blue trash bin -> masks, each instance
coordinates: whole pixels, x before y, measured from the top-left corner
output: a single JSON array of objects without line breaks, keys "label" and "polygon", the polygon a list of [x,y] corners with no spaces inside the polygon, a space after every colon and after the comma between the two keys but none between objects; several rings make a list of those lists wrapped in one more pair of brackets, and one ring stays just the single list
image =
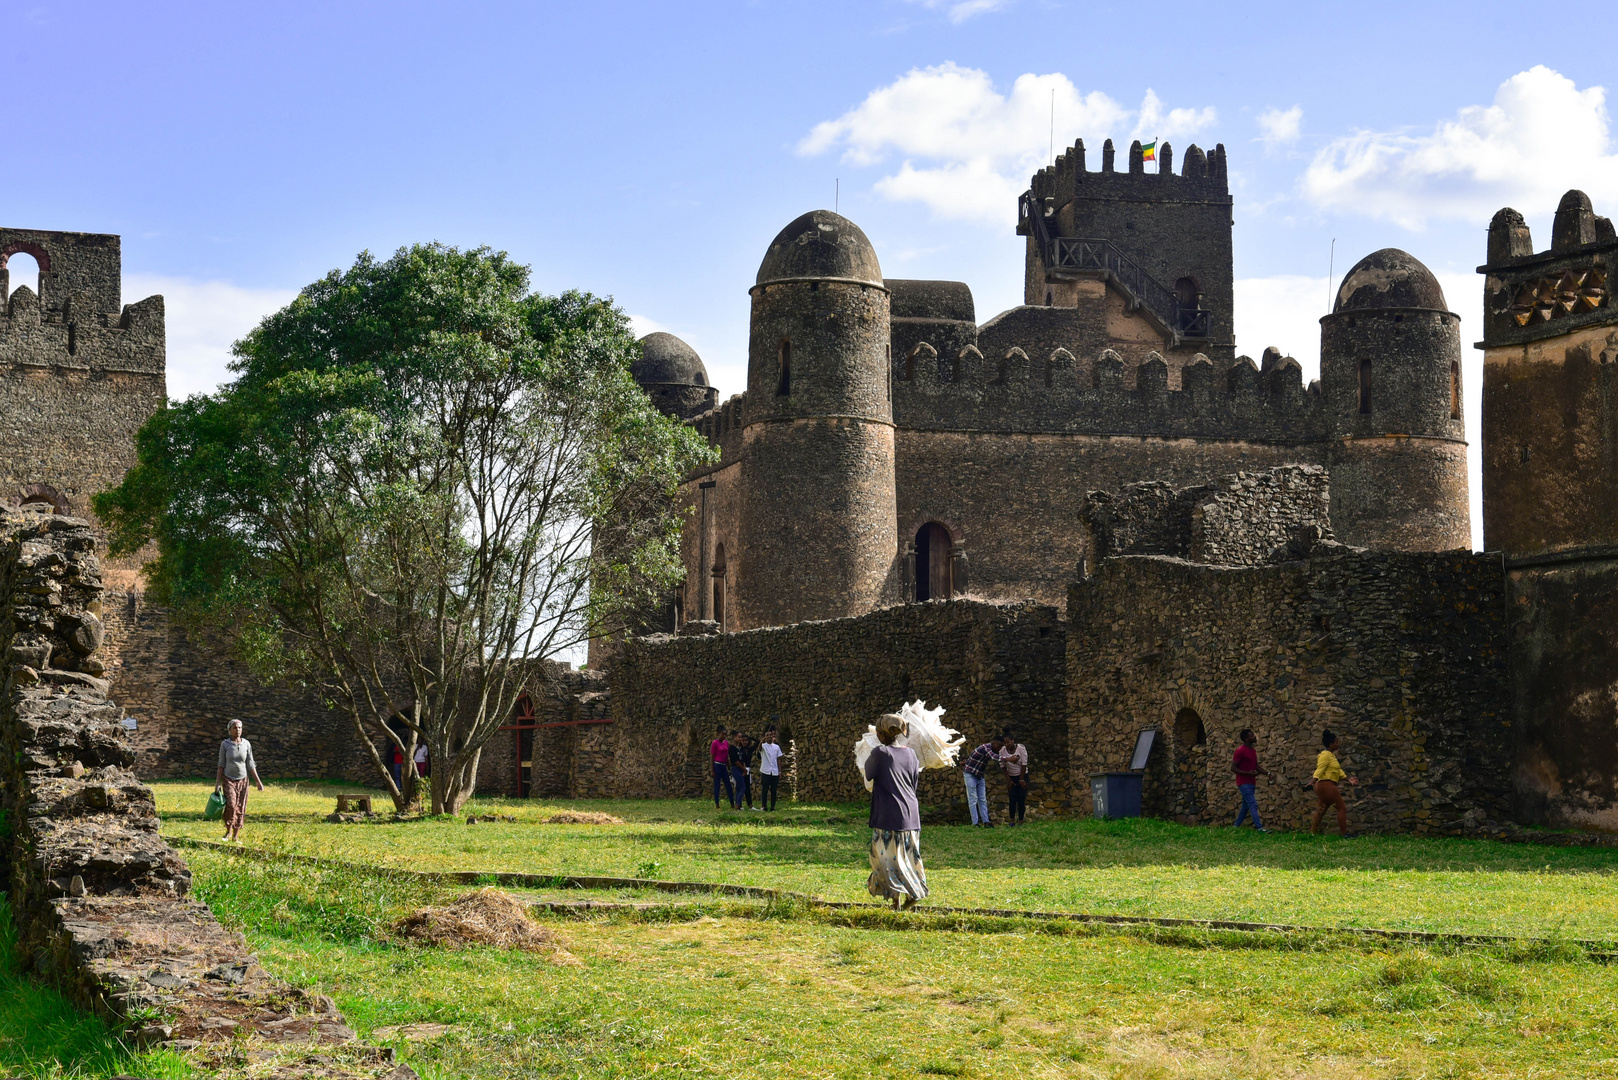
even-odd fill
[{"label": "blue trash bin", "polygon": [[1139,772],[1101,772],[1090,775],[1093,803],[1093,816],[1102,819],[1132,818],[1141,816],[1143,774]]}]

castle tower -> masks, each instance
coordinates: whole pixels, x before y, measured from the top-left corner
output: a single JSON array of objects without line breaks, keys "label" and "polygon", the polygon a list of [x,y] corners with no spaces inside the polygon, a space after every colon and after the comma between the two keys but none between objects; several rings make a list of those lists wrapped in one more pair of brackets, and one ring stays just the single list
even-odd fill
[{"label": "castle tower", "polygon": [[890,375],[890,298],[872,244],[854,223],[823,209],[800,216],[780,232],[765,255],[753,287],[737,548],[732,571],[729,628],[740,629],[863,614],[894,596],[898,552]]},{"label": "castle tower", "polygon": [[1556,213],[1551,249],[1536,255],[1522,215],[1509,207],[1496,214],[1490,226],[1485,300],[1482,477],[1486,549],[1518,554],[1618,542],[1618,308],[1611,299],[1611,273],[1618,260],[1618,242],[1611,220],[1596,215],[1586,194],[1576,190],[1566,193]]},{"label": "castle tower", "polygon": [[643,356],[632,364],[632,375],[662,413],[686,420],[712,409],[716,403],[717,391],[711,386],[702,360],[692,347],[675,335],[660,331],[649,334],[640,340]]},{"label": "castle tower", "polygon": [[1333,312],[1321,319],[1321,383],[1334,441],[1328,456],[1332,479],[1331,518],[1338,539],[1353,545],[1396,550],[1448,550],[1471,547],[1458,316],[1449,311],[1439,283],[1422,263],[1401,250],[1389,248],[1369,254],[1351,269],[1340,284]]},{"label": "castle tower", "polygon": [[1234,359],[1232,217],[1225,150],[1222,144],[1207,152],[1192,144],[1177,175],[1171,146],[1159,146],[1157,172],[1145,172],[1141,142],[1131,144],[1127,172],[1115,171],[1112,141],[1105,142],[1100,172],[1088,171],[1084,142],[1080,140],[1033,176],[1019,208],[1018,234],[1027,237],[1024,305],[1064,311],[1078,336],[1106,335],[1092,347],[1112,347],[1128,357],[1151,350],[1161,353],[1175,370],[1199,352],[1226,366]]}]

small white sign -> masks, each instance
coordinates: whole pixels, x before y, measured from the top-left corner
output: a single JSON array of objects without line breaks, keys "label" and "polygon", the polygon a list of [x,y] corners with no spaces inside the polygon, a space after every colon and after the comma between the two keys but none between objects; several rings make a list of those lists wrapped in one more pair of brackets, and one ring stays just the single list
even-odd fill
[{"label": "small white sign", "polygon": [[122,726],[129,731],[133,731],[137,730],[138,725],[136,717],[126,716],[121,721]]}]

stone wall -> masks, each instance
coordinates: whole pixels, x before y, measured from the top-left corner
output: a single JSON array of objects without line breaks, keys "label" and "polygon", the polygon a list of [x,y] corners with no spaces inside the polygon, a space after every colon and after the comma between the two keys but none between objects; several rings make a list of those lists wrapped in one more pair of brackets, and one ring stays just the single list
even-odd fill
[{"label": "stone wall", "polygon": [[1089,557],[1094,561],[1118,555],[1167,555],[1215,565],[1255,565],[1282,559],[1307,534],[1310,540],[1330,539],[1330,482],[1326,471],[1316,466],[1282,466],[1259,473],[1236,473],[1204,485],[1178,489],[1161,480],[1129,485],[1116,495],[1105,491],[1090,491],[1082,514],[1089,533]]},{"label": "stone wall", "polygon": [[1618,549],[1612,546],[1507,560],[1514,622],[1511,651],[1518,820],[1526,824],[1618,831]]},{"label": "stone wall", "polygon": [[1073,786],[1085,792],[1091,772],[1126,769],[1139,731],[1157,730],[1144,788],[1145,813],[1193,823],[1223,822],[1237,805],[1229,763],[1242,727],[1255,729],[1261,763],[1277,775],[1260,780],[1258,799],[1267,824],[1307,828],[1315,800],[1308,787],[1324,727],[1340,733],[1344,766],[1362,782],[1348,793],[1351,822],[1372,830],[1457,833],[1510,819],[1512,809],[1510,688],[1504,575],[1497,557],[1467,554],[1392,554],[1342,550],[1325,557],[1255,567],[1212,567],[1156,556],[1110,558],[1070,591],[1067,663]]},{"label": "stone wall", "polygon": [[[946,708],[945,723],[962,731],[970,748],[1007,725],[1030,747],[1029,814],[1049,817],[1068,812],[1062,678],[1063,629],[1054,608],[1028,603],[1004,605],[958,600],[904,605],[853,618],[712,636],[644,639],[628,644],[610,675],[612,725],[579,729],[579,737],[613,747],[589,770],[596,781],[625,794],[708,796],[707,746],[718,723],[758,736],[775,716],[783,745],[795,745],[798,799],[862,802],[868,797],[853,765],[852,746],[878,714],[919,698]],[[920,797],[929,816],[965,819],[964,791],[958,770],[925,772]],[[631,746],[639,748],[631,759],[620,756]]]},{"label": "stone wall", "polygon": [[[706,798],[712,793],[708,749],[717,724],[758,737],[773,724],[786,749],[784,794],[811,801],[866,801],[867,793],[853,766],[852,746],[879,714],[919,698],[946,708],[945,723],[964,732],[969,749],[1008,725],[1030,749],[1029,814],[1044,817],[1068,813],[1067,730],[1063,715],[1063,629],[1054,608],[1030,603],[998,604],[958,600],[897,606],[860,617],[733,633],[639,638],[623,646],[605,680],[611,696],[599,692],[601,675],[589,672],[565,674],[554,690],[533,692],[538,722],[554,725],[533,733],[533,794],[556,797]],[[930,819],[965,819],[964,790],[959,771],[924,772],[920,798]],[[514,794],[520,741],[500,737],[485,750],[479,781],[481,792]],[[1004,781],[990,779],[998,806],[1004,806]]]},{"label": "stone wall", "polygon": [[102,591],[94,531],[84,520],[30,513],[0,518],[0,796],[6,830],[0,850],[24,970],[59,985],[78,1006],[124,1023],[138,1010],[155,1009],[159,1016],[133,1035],[140,1041],[186,1049],[247,1039],[297,1050],[297,1065],[277,1076],[414,1078],[412,1070],[391,1064],[391,1052],[360,1047],[330,998],[289,988],[258,966],[240,935],[223,929],[206,905],[186,899],[192,877],[185,863],[161,837],[152,792],[129,770],[135,756],[105,682],[89,672],[104,641]]}]

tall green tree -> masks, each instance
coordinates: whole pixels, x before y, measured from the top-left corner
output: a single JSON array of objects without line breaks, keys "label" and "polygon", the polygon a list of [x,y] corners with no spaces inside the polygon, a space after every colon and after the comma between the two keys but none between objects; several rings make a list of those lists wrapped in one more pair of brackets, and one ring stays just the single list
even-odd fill
[{"label": "tall green tree", "polygon": [[619,633],[680,578],[678,479],[713,453],[695,431],[659,414],[629,374],[637,347],[623,314],[609,302],[573,291],[556,297],[529,293],[527,269],[499,253],[431,244],[405,248],[384,262],[363,253],[348,271],[328,274],[234,345],[233,382],[159,411],[138,432],[136,463],[119,486],[94,500],[116,553],[132,553],[155,541],[159,555],[146,568],[152,594],[190,627],[222,636],[262,679],[301,682],[350,718],[398,807],[413,801],[413,776],[395,785],[387,763],[397,746],[408,763],[419,741],[431,753],[431,810],[453,813],[472,795],[481,749],[506,720],[537,663],[593,636]]}]

